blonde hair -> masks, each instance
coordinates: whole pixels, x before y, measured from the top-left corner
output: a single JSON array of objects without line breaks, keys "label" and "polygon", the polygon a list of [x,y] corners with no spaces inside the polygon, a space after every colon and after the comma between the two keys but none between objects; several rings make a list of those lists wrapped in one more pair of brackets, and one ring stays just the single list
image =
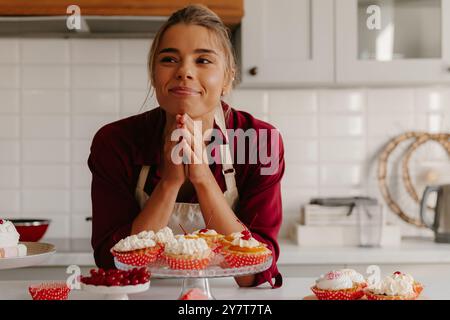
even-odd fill
[{"label": "blonde hair", "polygon": [[149,78],[151,87],[154,87],[155,80],[154,67],[157,53],[156,51],[166,31],[173,26],[182,23],[189,25],[194,25],[203,26],[214,33],[222,47],[225,57],[225,76],[228,83],[233,84],[233,82],[237,76],[236,61],[233,48],[231,43],[229,30],[218,16],[214,12],[203,5],[196,4],[194,5],[189,5],[173,13],[165,23],[161,27],[156,34],[149,52],[147,65]]}]

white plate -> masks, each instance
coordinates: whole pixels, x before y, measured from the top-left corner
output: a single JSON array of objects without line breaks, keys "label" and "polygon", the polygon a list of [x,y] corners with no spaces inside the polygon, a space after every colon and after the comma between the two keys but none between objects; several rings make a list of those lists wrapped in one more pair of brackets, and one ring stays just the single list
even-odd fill
[{"label": "white plate", "polygon": [[150,281],[143,284],[124,286],[102,286],[88,285],[81,283],[81,289],[87,292],[102,295],[104,295],[106,299],[119,300],[128,300],[128,294],[139,293],[144,292],[148,290],[150,286]]},{"label": "white plate", "polygon": [[37,265],[42,263],[47,260],[50,256],[56,252],[55,246],[51,244],[47,243],[35,242],[19,242],[27,247],[27,255],[22,257],[0,258],[0,270],[7,269],[11,269],[27,267]]}]

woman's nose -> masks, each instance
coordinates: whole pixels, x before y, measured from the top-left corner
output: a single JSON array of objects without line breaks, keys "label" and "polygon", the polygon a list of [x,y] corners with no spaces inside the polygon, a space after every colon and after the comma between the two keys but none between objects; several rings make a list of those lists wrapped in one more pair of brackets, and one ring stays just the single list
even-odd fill
[{"label": "woman's nose", "polygon": [[193,79],[193,73],[190,67],[186,63],[181,65],[180,66],[177,71],[176,76],[176,77],[178,80],[189,79]]}]

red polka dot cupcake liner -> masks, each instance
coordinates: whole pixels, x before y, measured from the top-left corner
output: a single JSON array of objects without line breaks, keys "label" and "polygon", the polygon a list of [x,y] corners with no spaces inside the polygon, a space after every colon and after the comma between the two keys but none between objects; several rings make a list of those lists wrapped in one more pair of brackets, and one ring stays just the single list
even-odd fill
[{"label": "red polka dot cupcake liner", "polygon": [[152,262],[156,261],[162,250],[158,244],[157,246],[150,248],[128,252],[119,252],[111,250],[112,255],[120,262],[127,265],[132,266],[141,267],[146,266]]},{"label": "red polka dot cupcake liner", "polygon": [[364,295],[364,291],[360,285],[356,288],[344,290],[324,290],[320,289],[315,286],[310,288],[314,293],[317,296],[318,300],[357,300],[363,297]]},{"label": "red polka dot cupcake liner", "polygon": [[171,269],[180,270],[200,270],[204,269],[209,265],[211,260],[211,256],[207,258],[200,259],[196,258],[189,259],[185,258],[181,258],[173,256],[166,255],[164,256],[165,260]]},{"label": "red polka dot cupcake liner", "polygon": [[261,264],[267,261],[271,255],[271,252],[265,253],[238,253],[230,251],[226,249],[222,250],[222,254],[226,262],[230,267],[235,268],[254,265]]},{"label": "red polka dot cupcake liner", "polygon": [[33,285],[29,286],[28,290],[33,300],[67,300],[70,292],[70,289],[65,282],[59,282],[55,283],[45,283]]}]

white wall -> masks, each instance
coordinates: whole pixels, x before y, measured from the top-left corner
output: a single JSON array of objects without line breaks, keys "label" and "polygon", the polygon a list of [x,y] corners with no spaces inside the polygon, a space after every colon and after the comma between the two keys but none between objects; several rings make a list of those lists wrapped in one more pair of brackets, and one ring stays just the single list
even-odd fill
[{"label": "white wall", "polygon": [[[146,57],[150,42],[146,40],[16,39],[0,39],[0,215],[4,217],[28,217],[51,218],[53,222],[46,237],[90,237],[90,224],[84,220],[90,213],[90,173],[86,163],[93,134],[104,124],[148,109],[156,105],[152,98],[141,111],[147,91]],[[236,90],[228,99],[234,108],[248,111],[278,127],[283,135],[286,151],[286,173],[283,186],[284,225],[281,233],[285,236],[287,226],[298,217],[301,204],[306,202],[313,196],[370,195],[379,197],[374,160],[381,147],[390,138],[407,130],[450,131],[450,87],[421,87],[413,88],[372,89],[368,88],[276,90]],[[424,147],[420,159],[427,159],[426,165],[441,165],[441,178],[448,181],[448,157],[438,148]],[[404,234],[418,234],[416,228],[404,226]],[[415,172],[420,176],[426,169],[415,166]],[[399,221],[393,214],[389,214],[390,221]]]}]

